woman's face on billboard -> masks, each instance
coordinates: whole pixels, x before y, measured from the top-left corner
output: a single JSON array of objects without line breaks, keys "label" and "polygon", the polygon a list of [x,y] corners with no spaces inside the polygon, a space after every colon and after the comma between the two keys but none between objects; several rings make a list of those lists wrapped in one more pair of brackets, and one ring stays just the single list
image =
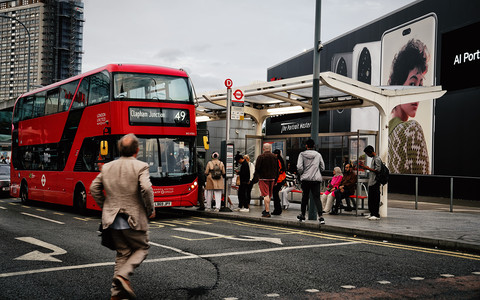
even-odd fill
[{"label": "woman's face on billboard", "polygon": [[414,102],[412,103],[402,104],[398,106],[400,106],[400,110],[406,115],[411,118],[415,117],[418,108],[419,102]]},{"label": "woman's face on billboard", "polygon": [[411,70],[408,75],[406,80],[403,84],[403,85],[414,86],[423,86],[423,82],[425,74],[420,71],[416,68],[412,70]]}]

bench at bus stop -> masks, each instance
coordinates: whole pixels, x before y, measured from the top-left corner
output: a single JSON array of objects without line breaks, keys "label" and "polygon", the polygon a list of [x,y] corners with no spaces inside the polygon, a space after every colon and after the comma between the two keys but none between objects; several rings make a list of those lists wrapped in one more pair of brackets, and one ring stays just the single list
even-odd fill
[{"label": "bench at bus stop", "polygon": [[[349,198],[353,201],[354,205],[355,208],[356,206],[357,212],[361,212],[363,215],[363,211],[368,211],[367,207],[366,209],[365,206],[365,199],[367,199],[369,197],[365,195],[360,195],[354,194],[349,196]],[[291,192],[291,198],[290,202],[296,202],[298,201],[294,201],[293,197],[294,193],[298,193],[302,195],[303,191],[299,189],[293,189]],[[360,208],[357,204],[357,199],[361,201],[361,203]],[[338,213],[342,213],[343,208],[342,207],[344,206],[341,206]],[[321,192],[321,195],[323,195],[323,192]],[[353,212],[356,212],[354,208]]]}]

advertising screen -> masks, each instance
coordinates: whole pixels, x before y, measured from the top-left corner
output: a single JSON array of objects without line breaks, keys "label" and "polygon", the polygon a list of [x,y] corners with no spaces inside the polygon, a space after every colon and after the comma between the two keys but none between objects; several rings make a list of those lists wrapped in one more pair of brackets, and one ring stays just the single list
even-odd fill
[{"label": "advertising screen", "polygon": [[[391,85],[430,86],[435,85],[436,40],[437,20],[436,15],[432,13],[386,31],[382,36],[381,45],[381,85]],[[427,101],[407,103],[398,105],[392,109],[389,124],[389,168],[391,173],[406,174],[431,174],[433,123],[433,99]]]}]

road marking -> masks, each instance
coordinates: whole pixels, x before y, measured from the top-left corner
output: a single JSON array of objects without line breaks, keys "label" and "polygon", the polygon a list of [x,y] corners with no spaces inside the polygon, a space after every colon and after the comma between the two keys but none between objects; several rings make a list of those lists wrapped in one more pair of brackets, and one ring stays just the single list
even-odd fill
[{"label": "road marking", "polygon": [[455,277],[455,275],[449,274],[439,274],[443,277],[446,278],[450,278]]},{"label": "road marking", "polygon": [[91,220],[91,218],[86,218],[74,217],[74,219],[81,220],[81,221],[85,221],[86,222]]},{"label": "road marking", "polygon": [[304,291],[307,291],[305,292],[312,293],[317,293],[320,291],[317,289],[308,289]]},{"label": "road marking", "polygon": [[475,275],[480,275],[480,272],[475,272],[477,271],[471,273]]},{"label": "road marking", "polygon": [[36,215],[31,214],[23,212],[20,213],[27,216],[33,217],[47,221],[63,225],[66,223],[50,219]]},{"label": "road marking", "polygon": [[56,246],[34,238],[32,237],[18,237],[16,239],[38,246],[54,251],[50,253],[44,253],[36,250],[28,253],[19,257],[15,258],[15,260],[26,260],[45,261],[49,261],[60,262],[62,261],[52,256],[57,255],[62,255],[67,253],[67,251],[61,248]]},{"label": "road marking", "polygon": [[480,261],[480,255],[465,253],[456,252],[444,250],[435,249],[431,249],[422,247],[398,244],[394,243],[385,243],[381,241],[377,241],[364,239],[345,236],[340,236],[332,234],[328,234],[323,232],[319,232],[295,229],[296,228],[277,227],[261,224],[252,224],[245,222],[241,221],[237,221],[233,222],[229,222],[241,226],[249,227],[262,228],[268,230],[277,231],[283,233],[290,233],[308,236],[335,240],[348,241],[355,241],[360,243],[379,246],[412,251],[441,255],[460,258],[473,260]]},{"label": "road marking", "polygon": [[344,285],[340,287],[343,287],[341,288],[348,289],[355,289],[356,287],[352,285]]},{"label": "road marking", "polygon": [[392,284],[391,283],[390,281],[383,280],[381,281],[376,281],[379,283],[384,285],[388,284]]},{"label": "road marking", "polygon": [[0,209],[6,210],[8,209],[2,206],[0,206]]},{"label": "road marking", "polygon": [[174,251],[178,253],[183,254],[189,256],[193,256],[198,257],[198,255],[192,253],[186,252],[180,249],[165,245],[157,244],[159,243],[149,242],[151,245],[167,249]]},{"label": "road marking", "polygon": [[207,235],[231,240],[242,241],[263,241],[272,243],[280,245],[283,245],[281,239],[277,238],[264,237],[244,236],[239,237],[231,236],[204,231],[197,230],[188,228],[173,228],[173,230],[181,231],[186,232],[198,234]]},{"label": "road marking", "polygon": [[271,298],[280,297],[280,295],[276,293],[269,293],[271,294],[266,294],[266,296]]},{"label": "road marking", "polygon": [[425,279],[422,277],[412,277],[410,278],[411,280],[420,281]]},{"label": "road marking", "polygon": [[[218,253],[202,255],[197,255],[189,253],[183,256],[158,258],[154,259],[147,259],[142,263],[152,263],[176,261],[191,259],[211,258],[218,257],[245,255],[260,253],[294,250],[301,249],[316,248],[338,246],[357,244],[359,242],[344,242],[342,243],[321,244],[313,245],[296,246],[286,247],[270,248],[266,249],[245,251],[226,253]],[[0,278],[29,275],[34,274],[71,270],[93,268],[111,266],[115,264],[114,262],[106,262],[102,263],[97,263],[78,265],[61,267],[47,268],[33,270],[4,273],[0,273]],[[158,244],[155,245],[166,248],[177,249],[171,247]]]}]

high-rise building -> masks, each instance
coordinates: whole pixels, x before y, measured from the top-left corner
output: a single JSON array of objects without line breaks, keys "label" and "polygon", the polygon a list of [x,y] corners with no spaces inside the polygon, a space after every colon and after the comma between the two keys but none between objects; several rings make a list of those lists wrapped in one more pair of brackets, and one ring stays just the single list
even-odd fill
[{"label": "high-rise building", "polygon": [[[0,109],[12,107],[16,98],[21,94],[27,91],[27,81],[30,80],[30,90],[56,82],[81,73],[83,30],[84,17],[83,12],[83,0],[0,0]],[[30,70],[28,70],[28,62],[29,56],[28,52],[29,38],[30,40]]]}]

